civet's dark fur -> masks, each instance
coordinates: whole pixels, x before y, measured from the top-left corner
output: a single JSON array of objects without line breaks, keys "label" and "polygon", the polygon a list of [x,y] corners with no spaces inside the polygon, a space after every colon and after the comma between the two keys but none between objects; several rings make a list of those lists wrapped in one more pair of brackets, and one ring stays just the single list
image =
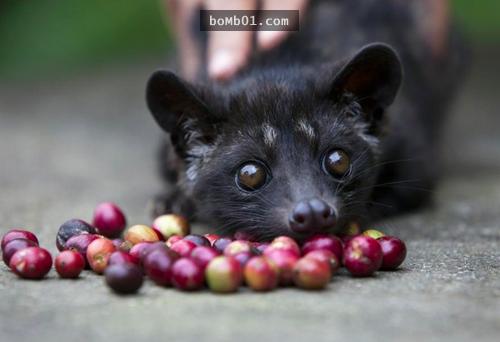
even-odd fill
[{"label": "civet's dark fur", "polygon": [[[171,72],[161,71],[154,74],[148,83],[147,96],[148,105],[157,122],[171,137],[162,149],[160,161],[169,192],[157,198],[155,215],[173,211],[195,217],[227,232],[242,230],[257,238],[266,239],[280,234],[293,235],[288,226],[288,215],[298,201],[305,198],[319,197],[335,208],[339,218],[336,228],[353,218],[366,222],[384,216],[416,208],[428,202],[437,174],[436,147],[445,112],[454,93],[461,73],[461,60],[456,40],[452,34],[448,37],[446,54],[439,59],[432,56],[418,26],[421,14],[406,1],[391,0],[314,2],[299,30],[277,49],[254,58],[250,66],[231,81],[223,84],[214,84],[200,79],[200,84],[192,85],[186,83]],[[239,190],[235,183],[235,171],[244,161],[262,160],[272,172],[272,180],[260,190],[250,193]],[[321,167],[321,157],[331,147],[341,148],[349,153],[353,163],[351,172],[340,181],[326,174]],[[403,71],[405,80],[400,87]]]}]

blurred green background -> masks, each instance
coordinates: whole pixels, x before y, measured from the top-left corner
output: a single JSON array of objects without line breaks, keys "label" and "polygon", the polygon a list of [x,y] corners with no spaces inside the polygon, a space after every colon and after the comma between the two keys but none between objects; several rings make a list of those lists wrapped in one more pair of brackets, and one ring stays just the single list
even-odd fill
[{"label": "blurred green background", "polygon": [[[146,58],[154,58],[159,59],[171,52],[173,45],[166,23],[164,9],[160,0],[0,0],[0,80],[28,79],[64,76],[80,73],[91,68],[111,66],[115,64],[129,63]],[[500,26],[499,22],[500,0],[450,0],[453,5],[453,10],[469,38],[475,45],[484,46],[500,45]]]}]

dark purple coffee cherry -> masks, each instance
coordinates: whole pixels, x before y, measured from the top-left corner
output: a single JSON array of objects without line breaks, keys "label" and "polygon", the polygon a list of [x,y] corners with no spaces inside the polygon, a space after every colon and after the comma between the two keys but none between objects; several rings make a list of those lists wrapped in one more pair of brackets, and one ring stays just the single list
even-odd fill
[{"label": "dark purple coffee cherry", "polygon": [[115,292],[121,294],[131,294],[137,292],[143,284],[143,273],[140,267],[134,264],[130,263],[117,263],[107,267],[104,273],[106,282],[109,287]]},{"label": "dark purple coffee cherry", "polygon": [[225,237],[221,237],[214,241],[213,246],[219,253],[223,253],[226,247],[233,241],[231,238]]},{"label": "dark purple coffee cherry", "polygon": [[96,234],[96,229],[85,221],[78,219],[72,219],[67,221],[61,225],[57,234],[56,243],[58,250],[61,251],[65,249],[65,245],[68,239],[74,236],[84,234]]},{"label": "dark purple coffee cherry", "polygon": [[1,242],[1,249],[3,250],[8,242],[9,242],[16,239],[25,239],[33,241],[38,247],[39,243],[37,237],[31,232],[26,230],[18,229],[12,229],[3,235]]},{"label": "dark purple coffee cherry", "polygon": [[210,247],[211,245],[210,241],[205,237],[201,235],[193,234],[191,234],[186,236],[182,239],[190,241],[194,243],[198,246],[205,246]]},{"label": "dark purple coffee cherry", "polygon": [[92,242],[100,237],[95,234],[84,234],[80,235],[73,236],[66,241],[65,246],[65,250],[73,250],[79,252],[85,260],[86,264],[86,268],[89,268],[90,266],[87,260],[87,249],[91,242]]},{"label": "dark purple coffee cherry", "polygon": [[149,278],[158,285],[163,286],[168,286],[171,284],[172,270],[172,266],[175,261],[179,258],[178,254],[173,251],[168,249],[158,248],[154,248],[153,250],[149,251],[143,259],[143,265],[146,273]]},{"label": "dark purple coffee cherry", "polygon": [[38,246],[38,244],[31,240],[26,239],[22,238],[23,239],[17,239],[11,240],[4,246],[2,254],[4,263],[8,266],[11,258],[17,251],[25,248]]}]

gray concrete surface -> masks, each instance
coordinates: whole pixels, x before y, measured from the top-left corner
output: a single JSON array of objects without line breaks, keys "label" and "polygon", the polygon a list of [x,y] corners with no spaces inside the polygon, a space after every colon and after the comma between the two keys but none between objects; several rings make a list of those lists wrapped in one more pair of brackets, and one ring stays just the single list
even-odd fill
[{"label": "gray concrete surface", "polygon": [[[497,341],[500,335],[500,150],[497,81],[488,62],[479,56],[477,66],[473,70],[447,129],[443,153],[446,175],[436,194],[435,208],[379,224],[387,231],[399,235],[408,242],[409,254],[402,270],[366,279],[353,279],[341,272],[324,292],[313,292],[285,289],[266,294],[256,294],[244,290],[234,295],[216,295],[206,292],[187,294],[146,284],[138,296],[124,298],[111,294],[99,276],[85,274],[77,281],[59,280],[53,270],[45,281],[23,281],[13,276],[3,264],[0,268],[0,341],[134,341],[153,340],[176,341],[302,341],[308,339],[316,341]],[[23,227],[33,230],[40,236],[42,244],[55,253],[54,239],[58,226],[71,217],[89,218],[95,204],[103,200],[114,200],[124,207],[131,223],[149,223],[145,205],[157,186],[154,170],[153,157],[159,132],[147,114],[143,99],[143,88],[147,76],[157,65],[147,63],[139,67],[106,70],[71,80],[53,80],[36,84],[0,84],[0,233],[12,227]]]}]

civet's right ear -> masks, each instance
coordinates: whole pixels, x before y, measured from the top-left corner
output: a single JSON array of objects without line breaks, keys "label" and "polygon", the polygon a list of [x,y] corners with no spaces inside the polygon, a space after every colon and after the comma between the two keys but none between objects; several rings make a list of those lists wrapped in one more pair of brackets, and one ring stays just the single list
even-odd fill
[{"label": "civet's right ear", "polygon": [[177,151],[181,156],[185,156],[191,145],[195,143],[200,144],[210,144],[214,139],[217,133],[217,129],[218,119],[211,115],[207,106],[196,94],[196,89],[176,76],[173,72],[167,71],[157,71],[150,78],[147,84],[146,97],[148,106],[154,118],[160,127],[171,135],[171,140]]}]

